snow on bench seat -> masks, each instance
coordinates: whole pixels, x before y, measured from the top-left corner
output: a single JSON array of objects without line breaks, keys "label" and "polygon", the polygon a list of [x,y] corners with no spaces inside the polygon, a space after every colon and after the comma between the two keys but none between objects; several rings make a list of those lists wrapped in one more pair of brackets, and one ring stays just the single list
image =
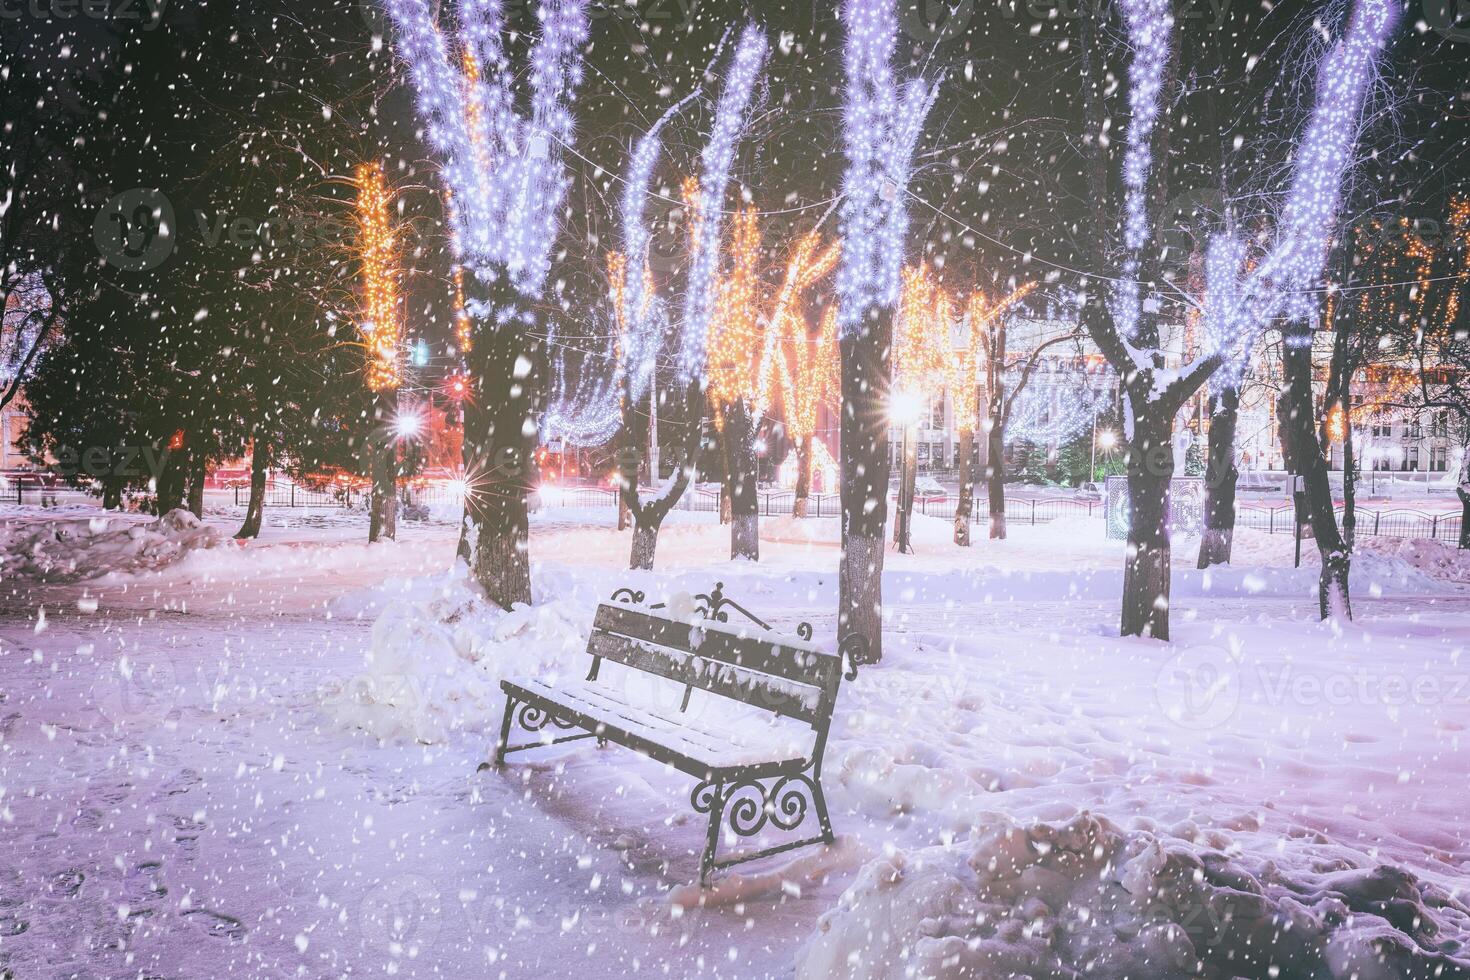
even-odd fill
[{"label": "snow on bench seat", "polygon": [[565,680],[554,685],[536,679],[510,679],[502,684],[526,700],[564,706],[594,724],[603,726],[615,742],[652,743],[683,757],[682,770],[700,775],[711,772],[758,765],[803,764],[813,749],[813,732],[809,726],[784,723],[779,719],[741,715],[737,726],[728,712],[719,711],[710,703],[684,711],[628,701],[620,691],[604,683]]}]

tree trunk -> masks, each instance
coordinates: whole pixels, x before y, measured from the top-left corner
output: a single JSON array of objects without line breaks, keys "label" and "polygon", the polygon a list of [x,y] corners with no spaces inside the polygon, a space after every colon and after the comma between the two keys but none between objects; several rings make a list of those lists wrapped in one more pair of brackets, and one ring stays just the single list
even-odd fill
[{"label": "tree trunk", "polygon": [[912,433],[906,431],[903,441],[900,477],[897,498],[897,511],[894,523],[894,544],[900,553],[913,554],[912,537],[912,530],[917,464],[917,440]]},{"label": "tree trunk", "polygon": [[813,436],[809,433],[796,442],[797,470],[793,508],[793,517],[806,518],[808,510],[808,500],[812,479],[813,455]]},{"label": "tree trunk", "polygon": [[187,507],[196,518],[203,518],[204,502],[204,493],[206,477],[206,461],[203,452],[196,450],[189,455]]},{"label": "tree trunk", "polygon": [[1120,633],[1124,636],[1143,636],[1168,641],[1171,562],[1171,549],[1167,529],[1170,481],[1173,475],[1173,452],[1172,441],[1173,413],[1155,401],[1146,404],[1151,411],[1141,415],[1135,407],[1134,432],[1128,447],[1128,480],[1130,523],[1127,545]]},{"label": "tree trunk", "polygon": [[630,569],[651,570],[654,563],[657,541],[662,519],[662,514],[647,516],[644,521],[635,523],[630,557]]},{"label": "tree trunk", "polygon": [[252,448],[252,460],[250,490],[244,522],[235,536],[237,538],[257,538],[262,527],[263,511],[269,455],[268,448],[263,444],[257,432]]},{"label": "tree trunk", "polygon": [[1462,503],[1461,523],[1458,541],[1458,550],[1470,550],[1470,493],[1463,485],[1456,491]]},{"label": "tree trunk", "polygon": [[110,474],[103,477],[103,510],[116,510],[121,509],[123,484],[121,479]]},{"label": "tree trunk", "polygon": [[1344,508],[1342,520],[1343,537],[1349,550],[1356,550],[1356,495],[1355,450],[1353,441],[1350,408],[1351,399],[1350,395],[1344,399],[1343,409],[1345,418],[1343,445],[1343,482]]},{"label": "tree trunk", "polygon": [[375,429],[371,443],[370,471],[371,487],[369,542],[376,542],[381,538],[396,539],[397,488],[397,449],[392,427],[397,411],[397,391],[387,390],[375,393]]},{"label": "tree trunk", "polygon": [[186,446],[167,451],[162,469],[156,480],[156,512],[159,517],[183,506],[188,465],[188,450]]},{"label": "tree trunk", "polygon": [[1204,520],[1197,565],[1201,570],[1213,565],[1230,563],[1236,514],[1236,496],[1238,472],[1235,462],[1235,443],[1238,420],[1239,390],[1233,387],[1226,387],[1210,398],[1210,422],[1205,487]]},{"label": "tree trunk", "polygon": [[475,293],[474,304],[488,306],[490,315],[478,318],[469,358],[473,397],[464,400],[463,463],[472,488],[466,495],[458,555],[468,566],[487,599],[505,608],[531,601],[527,497],[534,485],[534,424],[535,350],[528,332],[533,325],[532,302],[515,291],[503,273],[494,283],[483,283],[477,275],[465,277]]},{"label": "tree trunk", "polygon": [[954,519],[954,540],[956,545],[968,548],[971,544],[970,528],[972,520],[973,498],[973,474],[974,432],[963,428],[959,435],[959,441],[957,465],[959,481],[958,497]]},{"label": "tree trunk", "polygon": [[1458,544],[1458,548],[1462,550],[1470,550],[1470,444],[1462,447],[1462,459],[1457,488],[1457,494],[1462,504],[1462,513]]},{"label": "tree trunk", "polygon": [[877,662],[882,656],[882,583],[890,465],[887,404],[890,384],[893,309],[873,308],[860,324],[849,327],[839,341],[842,401],[840,423],[842,546],[839,574],[838,630],[840,643],[855,635],[866,646],[865,655],[869,662]]},{"label": "tree trunk", "polygon": [[688,488],[697,469],[704,439],[703,418],[705,395],[702,382],[693,380],[688,386],[685,399],[685,437],[681,460],[676,463],[669,485],[657,496],[646,502],[639,498],[636,476],[640,452],[638,448],[638,432],[625,411],[624,432],[630,443],[620,456],[621,495],[633,519],[634,531],[630,556],[630,569],[651,569],[655,556],[657,537],[662,521]]},{"label": "tree trunk", "polygon": [[1005,509],[1004,482],[1005,473],[1003,447],[1004,437],[1004,426],[998,419],[992,418],[991,430],[987,434],[987,463],[985,469],[988,497],[989,533],[990,539],[1005,539],[1007,535],[1007,526]]},{"label": "tree trunk", "polygon": [[749,407],[743,400],[728,406],[722,442],[725,450],[726,467],[729,478],[731,517],[731,559],[759,560],[759,501],[756,476],[755,425]]},{"label": "tree trunk", "polygon": [[728,433],[720,430],[717,435],[719,443],[718,459],[720,467],[718,510],[718,521],[723,525],[732,523],[733,517],[729,455],[727,447]]},{"label": "tree trunk", "polygon": [[1321,559],[1319,585],[1319,614],[1322,619],[1338,615],[1351,619],[1349,580],[1351,554],[1340,534],[1334,509],[1329,475],[1314,419],[1312,391],[1310,334],[1293,331],[1285,336],[1282,346],[1283,375],[1288,399],[1287,412],[1278,414],[1282,426],[1288,428],[1295,473],[1303,477],[1304,491],[1299,496]]}]

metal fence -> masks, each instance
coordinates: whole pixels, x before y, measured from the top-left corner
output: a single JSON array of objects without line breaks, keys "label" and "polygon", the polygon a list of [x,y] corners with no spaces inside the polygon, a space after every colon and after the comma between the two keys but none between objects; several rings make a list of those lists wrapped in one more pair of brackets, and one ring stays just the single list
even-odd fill
[{"label": "metal fence", "polygon": [[[1359,507],[1356,512],[1356,534],[1362,536],[1379,536],[1401,538],[1435,539],[1453,543],[1458,543],[1462,520],[1460,514],[1445,512],[1427,512],[1407,509],[1373,510]],[[1248,527],[1274,534],[1294,534],[1294,507],[1287,505],[1276,507],[1240,507],[1237,512],[1236,527]],[[1334,509],[1341,523],[1344,508],[1339,506]]]},{"label": "metal fence", "polygon": [[[1462,519],[1459,513],[1401,509],[1357,509],[1356,534],[1363,536],[1434,539],[1458,543]],[[1105,511],[1102,502],[1054,497],[1005,497],[1007,522],[1014,525],[1042,525],[1063,517],[1101,517]],[[369,499],[366,490],[336,489],[312,489],[282,481],[266,488],[265,507],[365,509]],[[0,502],[48,506],[96,503],[96,497],[79,490],[12,485],[0,489]],[[1290,505],[1264,506],[1246,503],[1238,508],[1236,526],[1278,534],[1294,534],[1293,509]],[[616,508],[619,494],[613,488],[589,486],[557,489],[541,501],[544,508]],[[790,490],[762,490],[758,492],[760,515],[770,517],[789,516],[794,511],[795,493]],[[690,488],[681,498],[674,509],[689,512],[718,513],[720,505],[719,492],[705,488]],[[461,501],[458,492],[448,486],[409,487],[407,494],[410,503],[456,505]],[[917,497],[914,510],[928,516],[952,521],[957,507],[957,497]],[[806,512],[809,518],[837,518],[841,513],[839,494],[810,494]],[[971,511],[971,522],[978,524],[988,521],[988,506],[983,492],[975,497]],[[229,493],[238,507],[247,505],[249,487],[236,487],[209,494]],[[1343,507],[1336,508],[1340,522]]]}]

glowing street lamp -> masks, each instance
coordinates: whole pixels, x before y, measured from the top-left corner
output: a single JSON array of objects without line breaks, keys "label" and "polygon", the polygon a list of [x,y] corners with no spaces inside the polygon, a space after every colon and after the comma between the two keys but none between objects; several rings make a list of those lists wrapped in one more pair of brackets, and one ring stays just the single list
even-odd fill
[{"label": "glowing street lamp", "polygon": [[1096,470],[1096,460],[1097,450],[1100,446],[1107,454],[1116,446],[1117,435],[1114,431],[1106,429],[1101,432],[1096,432],[1096,417],[1094,413],[1094,436],[1092,450],[1092,459],[1090,479],[1095,480],[1097,475]]},{"label": "glowing street lamp", "polygon": [[399,413],[394,420],[392,427],[395,435],[401,439],[415,439],[424,429],[424,418],[417,412],[409,411]]}]

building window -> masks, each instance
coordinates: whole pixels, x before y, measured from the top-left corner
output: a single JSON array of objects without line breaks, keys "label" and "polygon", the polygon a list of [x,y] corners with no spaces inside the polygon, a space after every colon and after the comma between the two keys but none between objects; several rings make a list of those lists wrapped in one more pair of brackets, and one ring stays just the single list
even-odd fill
[{"label": "building window", "polygon": [[1418,471],[1419,467],[1419,449],[1418,445],[1410,445],[1406,447],[1403,458],[1402,470],[1407,471]]},{"label": "building window", "polygon": [[1429,470],[1436,472],[1444,472],[1447,468],[1447,451],[1446,447],[1440,446],[1431,447]]},{"label": "building window", "polygon": [[1374,437],[1388,437],[1392,435],[1392,422],[1386,414],[1380,412],[1374,416],[1373,431]]}]

